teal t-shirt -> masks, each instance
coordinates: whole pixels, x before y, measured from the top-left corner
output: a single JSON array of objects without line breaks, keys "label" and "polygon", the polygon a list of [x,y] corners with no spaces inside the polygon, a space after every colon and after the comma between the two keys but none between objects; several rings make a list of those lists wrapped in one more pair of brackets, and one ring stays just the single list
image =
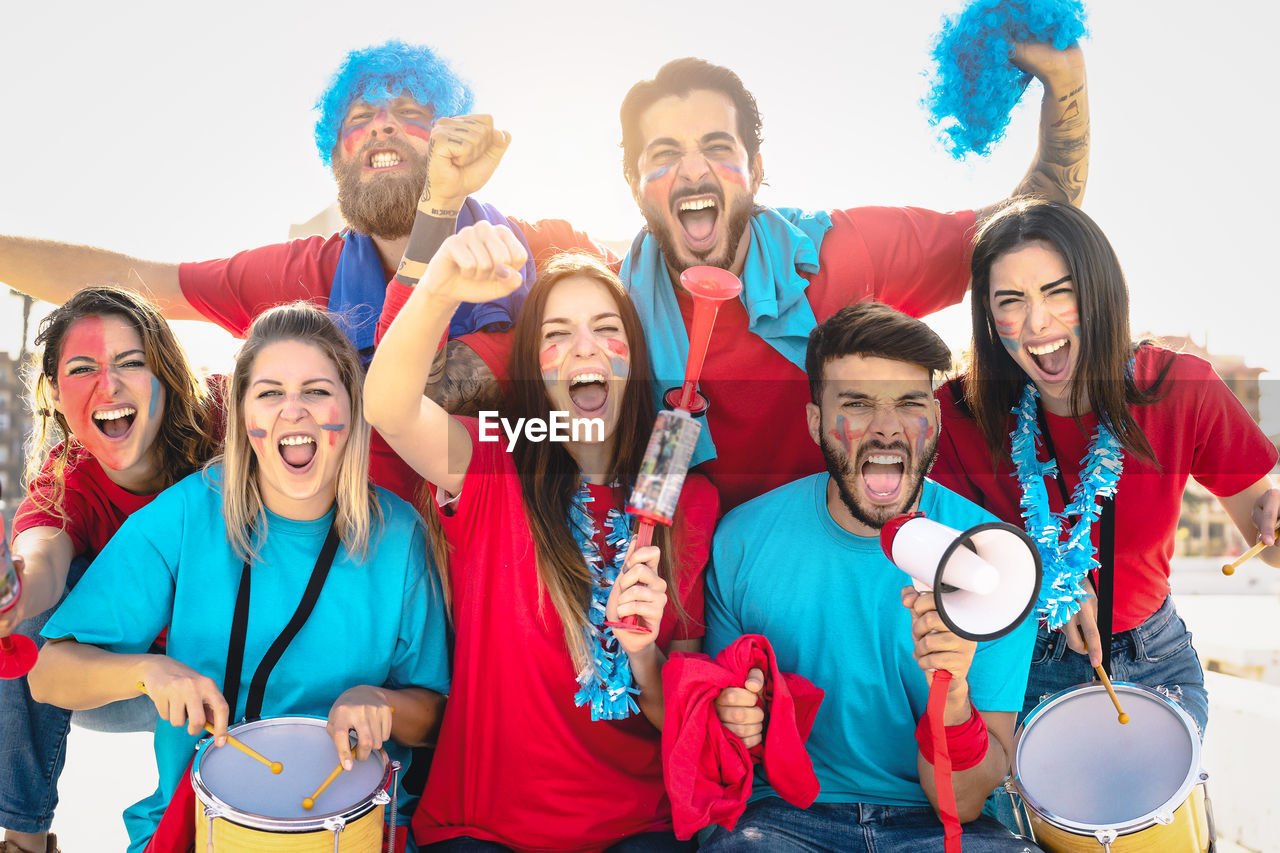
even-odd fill
[{"label": "teal t-shirt", "polygon": [[[119,653],[143,653],[168,625],[167,654],[222,685],[225,674],[228,639],[243,563],[228,543],[220,499],[221,467],[188,476],[133,514],[114,536],[42,630],[45,638],[71,638]],[[345,689],[363,684],[396,688],[414,686],[448,693],[449,677],[445,614],[440,586],[428,564],[422,520],[408,504],[380,488],[376,490],[383,523],[374,529],[366,557],[357,561],[341,545],[311,615],[272,671],[264,693],[263,716],[299,714],[326,717],[332,704]],[[333,511],[316,521],[295,521],[267,513],[265,540],[252,564],[251,599],[238,705],[231,719],[242,719],[251,679],[266,652],[296,611],[333,518]],[[124,812],[133,852],[143,850],[193,754],[197,738],[160,720],[154,738],[160,789]],[[409,750],[389,741],[385,747],[391,758],[408,766]]]},{"label": "teal t-shirt", "polygon": [[[911,614],[902,606],[900,590],[912,580],[884,556],[878,538],[853,535],[835,523],[825,503],[829,474],[821,473],[790,483],[736,508],[724,518],[715,535],[712,564],[707,577],[706,650],[714,656],[743,633],[762,634],[772,643],[780,670],[800,674],[826,692],[807,745],[820,786],[818,802],[929,806],[919,782],[915,728],[927,705],[927,679],[912,655]],[[1037,627],[1029,618],[1015,630],[996,641],[979,644],[969,675],[972,702],[982,711],[1020,711]],[[929,518],[959,530],[995,520],[989,512],[927,479],[918,506]],[[761,771],[757,772],[752,799],[775,795]]]}]

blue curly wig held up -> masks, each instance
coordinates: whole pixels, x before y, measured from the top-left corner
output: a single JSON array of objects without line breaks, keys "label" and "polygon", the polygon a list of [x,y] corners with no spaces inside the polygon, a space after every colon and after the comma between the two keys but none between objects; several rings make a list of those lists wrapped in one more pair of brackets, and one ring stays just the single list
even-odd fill
[{"label": "blue curly wig held up", "polygon": [[342,122],[351,104],[359,98],[373,105],[393,100],[406,91],[422,105],[431,105],[434,118],[470,113],[473,97],[470,87],[456,75],[447,62],[426,46],[407,44],[397,39],[382,44],[349,52],[315,105],[320,114],[315,126],[315,142],[323,164],[329,166]]},{"label": "blue curly wig held up", "polygon": [[940,128],[940,139],[953,157],[960,160],[971,151],[985,156],[1004,135],[1012,111],[1031,78],[1008,60],[1016,43],[1031,41],[1050,43],[1057,49],[1065,49],[1087,34],[1083,0],[974,0],[960,14],[945,18],[930,55],[936,67],[930,79],[931,91],[924,101],[932,125]]}]

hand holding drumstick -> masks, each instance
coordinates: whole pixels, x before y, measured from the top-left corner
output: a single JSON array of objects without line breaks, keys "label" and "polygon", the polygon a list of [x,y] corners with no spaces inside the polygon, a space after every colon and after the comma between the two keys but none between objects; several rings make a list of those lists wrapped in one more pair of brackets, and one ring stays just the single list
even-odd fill
[{"label": "hand holding drumstick", "polygon": [[1260,531],[1259,540],[1255,545],[1235,560],[1222,566],[1222,574],[1230,576],[1242,564],[1257,555],[1266,548],[1275,544],[1280,533],[1278,518],[1280,514],[1280,490],[1269,489],[1258,497],[1252,509],[1251,517],[1256,529]]},{"label": "hand holding drumstick", "polygon": [[1120,724],[1127,724],[1130,719],[1129,715],[1123,710],[1117,695],[1109,678],[1104,668],[1100,665],[1094,665],[1093,669],[1104,686],[1118,714],[1118,720]]},{"label": "hand holding drumstick", "polygon": [[[283,770],[282,763],[269,760],[238,739],[226,733],[225,742],[257,761],[268,767],[273,774],[280,774]],[[142,694],[152,696],[144,682],[138,681],[135,686]],[[216,732],[213,725],[207,722],[203,726],[204,730],[210,734],[214,734],[216,744]],[[225,731],[225,721],[222,727]]]}]

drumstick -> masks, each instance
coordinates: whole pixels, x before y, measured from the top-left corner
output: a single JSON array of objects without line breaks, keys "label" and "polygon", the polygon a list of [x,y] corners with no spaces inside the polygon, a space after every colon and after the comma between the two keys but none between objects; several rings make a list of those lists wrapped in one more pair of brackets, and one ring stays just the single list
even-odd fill
[{"label": "drumstick", "polygon": [[[1127,724],[1130,720],[1129,715],[1124,712],[1117,695],[1109,678],[1101,665],[1092,667],[1104,686],[1118,714],[1118,720],[1120,724]],[[1088,643],[1085,641],[1086,652],[1088,652]]]},{"label": "drumstick", "polygon": [[[280,774],[284,768],[280,762],[271,761],[232,735],[226,735],[227,743],[252,758],[258,761],[269,768],[273,774]],[[135,685],[140,692],[146,695],[150,695],[144,683],[139,681]],[[207,733],[214,734],[214,730],[211,724],[205,722],[204,729]]]},{"label": "drumstick", "polygon": [[315,799],[333,782],[344,769],[342,764],[339,763],[311,796],[307,797],[302,800],[302,805],[304,809],[309,810],[314,806]]},{"label": "drumstick", "polygon": [[1231,563],[1223,565],[1221,572],[1228,576],[1232,575],[1239,566],[1250,559],[1255,556],[1266,547],[1269,547],[1264,543],[1260,541],[1251,548]]}]

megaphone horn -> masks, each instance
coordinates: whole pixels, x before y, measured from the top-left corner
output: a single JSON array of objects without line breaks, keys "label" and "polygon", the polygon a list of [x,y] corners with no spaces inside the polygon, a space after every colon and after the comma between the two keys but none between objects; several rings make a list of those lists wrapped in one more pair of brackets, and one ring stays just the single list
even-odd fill
[{"label": "megaphone horn", "polygon": [[881,544],[887,558],[917,581],[917,587],[934,591],[938,612],[948,628],[959,636],[975,641],[991,641],[1013,630],[1030,614],[1038,595],[1043,569],[1038,549],[1022,530],[1002,522],[983,523],[962,532],[926,518],[920,511],[891,518],[881,530]]}]

